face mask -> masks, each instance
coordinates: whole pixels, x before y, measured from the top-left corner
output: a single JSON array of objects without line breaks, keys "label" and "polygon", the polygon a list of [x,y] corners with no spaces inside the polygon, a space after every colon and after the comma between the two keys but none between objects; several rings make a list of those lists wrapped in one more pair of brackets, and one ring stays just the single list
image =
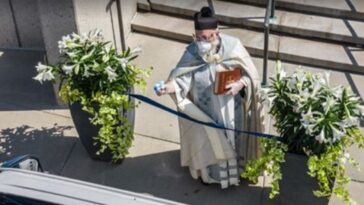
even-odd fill
[{"label": "face mask", "polygon": [[200,53],[203,54],[208,53],[212,48],[213,47],[211,43],[206,41],[196,41],[196,43]]}]

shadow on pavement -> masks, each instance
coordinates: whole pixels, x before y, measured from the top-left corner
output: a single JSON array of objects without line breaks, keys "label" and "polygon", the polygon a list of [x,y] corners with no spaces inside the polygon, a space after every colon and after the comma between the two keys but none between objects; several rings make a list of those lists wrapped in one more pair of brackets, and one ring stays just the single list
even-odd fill
[{"label": "shadow on pavement", "polygon": [[24,125],[13,128],[7,128],[0,130],[0,162],[13,158],[20,155],[29,154],[33,155],[39,158],[41,161],[43,168],[51,173],[60,173],[63,168],[70,153],[77,139],[76,137],[70,137],[64,136],[64,131],[72,129],[74,128],[71,126],[59,126],[56,124],[51,128],[43,128],[39,129]]},{"label": "shadow on pavement", "polygon": [[[244,182],[238,187],[233,187],[223,190],[216,184],[206,186],[201,184],[198,180],[194,180],[190,175],[188,169],[180,166],[179,150],[170,151],[142,156],[126,158],[121,165],[115,165],[108,163],[101,162],[90,159],[79,141],[78,141],[62,173],[63,176],[96,183],[145,194],[189,204],[207,204],[211,205],[216,204],[237,204],[241,205],[262,204],[262,199],[264,192],[269,193],[270,189],[257,186]],[[274,204],[272,201],[266,204]]]},{"label": "shadow on pavement", "polygon": [[59,105],[58,105],[52,84],[48,82],[42,84],[32,79],[36,74],[36,70],[35,66],[39,61],[43,61],[44,52],[39,51],[0,51],[1,55],[0,56],[0,111],[7,110],[23,110],[46,109],[54,109],[65,108]]}]

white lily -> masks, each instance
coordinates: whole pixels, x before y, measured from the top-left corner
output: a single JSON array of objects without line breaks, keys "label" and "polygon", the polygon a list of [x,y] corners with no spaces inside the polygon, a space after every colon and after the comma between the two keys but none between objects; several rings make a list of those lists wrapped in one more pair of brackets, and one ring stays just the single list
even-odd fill
[{"label": "white lily", "polygon": [[54,79],[55,79],[55,77],[52,72],[53,71],[50,70],[46,71],[43,77],[44,81],[50,81]]},{"label": "white lily", "polygon": [[65,73],[67,75],[71,73],[72,73],[73,69],[75,65],[64,65],[63,64],[62,69]]},{"label": "white lily", "polygon": [[71,58],[75,58],[77,55],[77,53],[75,52],[66,52],[67,55]]},{"label": "white lily", "polygon": [[341,98],[342,97],[343,89],[344,89],[343,86],[336,86],[336,87],[332,89],[333,93],[333,95],[337,98]]},{"label": "white lily", "polygon": [[362,105],[357,105],[356,108],[359,112],[361,116],[364,116],[364,106]]},{"label": "white lily", "polygon": [[281,80],[282,78],[286,77],[286,73],[282,68],[282,66],[281,61],[277,61],[276,68],[277,73],[276,76],[277,74],[277,79]]},{"label": "white lily", "polygon": [[105,69],[105,73],[106,72],[108,76],[108,80],[111,82],[115,80],[116,80],[117,74],[116,74],[114,69],[113,69],[109,66]]},{"label": "white lily", "polygon": [[356,96],[351,96],[350,98],[349,96],[349,101],[356,103],[360,101],[360,97]]},{"label": "white lily", "polygon": [[83,43],[81,44],[85,43],[88,38],[87,34],[86,33],[82,33],[80,36],[80,43]]},{"label": "white lily", "polygon": [[343,127],[349,127],[358,125],[359,121],[357,117],[349,116],[349,117],[343,120],[342,123]]},{"label": "white lily", "polygon": [[38,74],[39,72],[43,72],[49,68],[49,66],[45,65],[40,62],[39,61],[37,66],[36,66]]},{"label": "white lily", "polygon": [[314,127],[317,125],[313,124],[308,124],[302,123],[302,125],[305,129],[305,133],[308,135],[312,135],[315,131]]},{"label": "white lily", "polygon": [[61,41],[58,41],[58,44],[59,52],[62,53],[66,47],[67,47],[65,42]]},{"label": "white lily", "polygon": [[329,86],[329,82],[331,73],[327,71],[324,72],[324,77],[325,85]]},{"label": "white lily", "polygon": [[55,78],[51,70],[47,70],[49,71],[44,71],[39,73],[38,75],[33,78],[33,79],[38,81],[42,84],[45,81],[53,80]]},{"label": "white lily", "polygon": [[81,36],[73,32],[71,35],[73,39],[79,39],[80,37]]},{"label": "white lily", "polygon": [[311,96],[315,96],[317,93],[322,87],[322,82],[320,82],[320,79],[317,79],[313,81],[313,90]]},{"label": "white lily", "polygon": [[289,79],[287,85],[287,86],[290,90],[294,90],[296,86],[297,82],[297,79],[294,77],[293,77]]},{"label": "white lily", "polygon": [[334,141],[339,141],[345,134],[345,133],[337,129],[333,126],[331,126],[333,133],[333,141],[336,142]]},{"label": "white lily", "polygon": [[319,135],[318,135],[314,138],[321,144],[325,142],[326,140],[324,130],[324,129],[323,127]]},{"label": "white lily", "polygon": [[302,83],[302,82],[306,81],[306,76],[304,72],[301,67],[300,65],[298,69],[293,75],[297,80],[297,81]]},{"label": "white lily", "polygon": [[330,96],[326,96],[326,101],[322,104],[324,108],[325,114],[329,111],[329,109],[335,105],[335,100]]},{"label": "white lily", "polygon": [[121,65],[124,70],[127,66],[128,60],[129,59],[124,58],[121,58],[119,61],[119,62]]},{"label": "white lily", "polygon": [[311,107],[309,107],[309,109],[306,113],[302,114],[301,115],[302,119],[301,120],[302,123],[308,125],[306,124],[310,124],[316,122],[316,121],[311,110]]},{"label": "white lily", "polygon": [[43,81],[43,78],[44,72],[38,74],[34,77],[33,78],[33,79],[39,81],[42,85]]},{"label": "white lily", "polygon": [[280,75],[280,79],[282,79],[286,77],[287,75],[287,74],[282,68],[279,74]]},{"label": "white lily", "polygon": [[353,95],[353,91],[352,91],[351,87],[346,86],[345,89],[348,96],[349,96]]},{"label": "white lily", "polygon": [[310,96],[311,98],[311,95],[308,89],[309,88],[306,88],[302,91],[300,90],[299,94],[303,99],[305,102]]},{"label": "white lily", "polygon": [[66,47],[67,49],[67,43],[72,40],[71,39],[70,35],[65,35],[67,36],[64,36],[63,35],[62,40],[58,41],[58,46],[60,54],[61,53],[63,52]]},{"label": "white lily", "polygon": [[96,29],[94,30],[89,32],[88,35],[88,39],[92,42],[96,43],[97,41],[102,40],[102,30],[100,29]]},{"label": "white lily", "polygon": [[141,46],[139,46],[137,47],[132,50],[131,49],[131,53],[130,51],[131,55],[138,55],[142,53],[143,52],[143,48],[142,50]]},{"label": "white lily", "polygon": [[62,39],[63,42],[66,42],[71,40],[71,36],[69,35],[65,35],[67,36],[63,36]]}]

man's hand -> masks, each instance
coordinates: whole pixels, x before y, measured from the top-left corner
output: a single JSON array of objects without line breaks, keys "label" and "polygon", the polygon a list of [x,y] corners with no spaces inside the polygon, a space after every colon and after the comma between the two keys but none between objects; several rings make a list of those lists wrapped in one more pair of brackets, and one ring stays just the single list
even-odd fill
[{"label": "man's hand", "polygon": [[175,92],[175,89],[173,84],[172,81],[167,81],[165,84],[164,81],[161,81],[156,84],[155,83],[154,89],[157,95],[160,96],[166,94],[170,94]]},{"label": "man's hand", "polygon": [[240,81],[233,82],[235,83],[228,84],[225,88],[229,90],[223,95],[233,95],[233,96],[237,94],[238,92],[239,94],[239,91],[245,87],[244,83],[243,82],[239,80]]}]

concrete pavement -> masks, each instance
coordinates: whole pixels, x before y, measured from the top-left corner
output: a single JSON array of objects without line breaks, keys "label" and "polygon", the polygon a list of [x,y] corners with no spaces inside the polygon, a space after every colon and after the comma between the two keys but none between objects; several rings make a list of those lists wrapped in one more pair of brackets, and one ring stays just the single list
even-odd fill
[{"label": "concrete pavement", "polygon": [[[177,119],[169,114],[160,111],[142,103],[136,112],[135,140],[129,154],[122,165],[115,165],[91,160],[77,138],[77,133],[73,126],[68,109],[59,106],[55,103],[53,90],[50,84],[41,85],[30,79],[35,73],[34,65],[40,60],[44,54],[40,52],[21,52],[5,51],[0,58],[0,109],[0,130],[1,148],[0,161],[22,154],[35,154],[41,159],[46,170],[56,174],[152,195],[190,204],[282,204],[281,199],[269,200],[268,195],[270,190],[269,177],[261,177],[259,183],[255,185],[244,182],[238,187],[233,187],[222,191],[218,185],[205,186],[190,177],[188,169],[180,167],[179,158],[179,139]],[[175,66],[186,44],[139,34],[132,34],[128,41],[131,47],[142,45],[145,52],[134,62],[142,67],[153,66],[154,70],[148,81],[146,95],[166,105],[174,108],[173,102],[166,96],[156,98],[151,87],[154,83],[167,77],[169,70]],[[332,71],[332,83],[349,85],[362,96],[364,95],[364,84],[362,76]],[[364,188],[363,174],[352,171],[350,175],[356,180],[350,184],[350,191],[353,197],[359,204],[364,203],[361,194]],[[284,63],[284,68],[291,73],[298,66]],[[359,161],[364,163],[363,152],[352,152]],[[254,59],[259,72],[261,73],[261,59]],[[273,74],[273,67],[275,63],[271,61],[269,65],[269,74]],[[332,197],[329,204],[342,204],[338,200]],[[322,71],[321,69],[309,68],[314,71]]]}]

